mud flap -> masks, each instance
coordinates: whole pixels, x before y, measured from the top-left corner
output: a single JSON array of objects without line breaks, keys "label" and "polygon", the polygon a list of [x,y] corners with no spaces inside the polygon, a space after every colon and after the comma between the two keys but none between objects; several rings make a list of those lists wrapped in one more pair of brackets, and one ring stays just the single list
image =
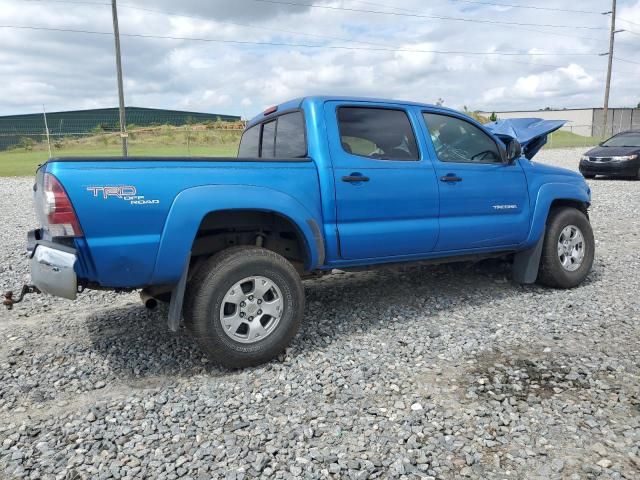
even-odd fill
[{"label": "mud flap", "polygon": [[544,229],[538,241],[535,246],[527,250],[515,254],[512,269],[512,277],[515,282],[522,284],[531,284],[535,282],[538,274],[545,235]]},{"label": "mud flap", "polygon": [[169,329],[173,332],[177,332],[182,318],[182,310],[185,290],[190,262],[191,254],[189,252],[182,274],[178,283],[172,290],[167,323]]}]

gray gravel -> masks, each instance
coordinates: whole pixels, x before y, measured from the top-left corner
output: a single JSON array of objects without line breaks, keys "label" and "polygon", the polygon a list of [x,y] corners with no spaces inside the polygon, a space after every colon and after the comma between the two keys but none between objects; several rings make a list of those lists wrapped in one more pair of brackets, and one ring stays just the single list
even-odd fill
[{"label": "gray gravel", "polygon": [[[640,478],[640,181],[591,180],[594,200],[591,215],[598,244],[594,269],[584,286],[570,291],[516,286],[508,280],[508,267],[500,262],[435,267],[411,266],[366,273],[337,274],[305,283],[308,301],[304,327],[284,356],[268,365],[243,371],[226,371],[210,366],[193,341],[183,333],[171,334],[163,323],[166,311],[146,312],[134,294],[84,293],[76,303],[44,296],[33,296],[10,312],[0,311],[0,477],[42,479],[109,478],[351,478],[526,479]],[[28,276],[23,234],[35,225],[30,198],[31,179],[0,179],[0,211],[4,212],[0,240],[0,289],[16,288]],[[543,151],[538,160],[575,169],[581,150]]]}]

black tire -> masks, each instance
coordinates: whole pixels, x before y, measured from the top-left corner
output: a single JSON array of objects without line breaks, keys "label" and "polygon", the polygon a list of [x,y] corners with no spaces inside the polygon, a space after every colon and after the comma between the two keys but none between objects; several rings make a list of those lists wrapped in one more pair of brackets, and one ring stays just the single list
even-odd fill
[{"label": "black tire", "polygon": [[[209,258],[198,270],[188,284],[185,296],[184,309],[185,326],[196,338],[208,356],[214,363],[229,368],[242,368],[262,364],[272,359],[284,351],[298,331],[304,311],[304,291],[299,275],[291,263],[277,253],[258,247],[237,246],[227,249]],[[251,343],[242,343],[227,335],[222,324],[220,311],[226,294],[236,283],[250,276],[260,276],[268,278],[276,285],[282,296],[282,313],[272,331],[262,339]]]},{"label": "black tire", "polygon": [[[539,272],[536,283],[555,288],[574,288],[583,282],[591,269],[594,260],[595,244],[593,233],[590,223],[586,215],[580,210],[569,207],[562,207],[551,210],[547,222]],[[575,271],[569,271],[563,267],[558,254],[558,243],[562,230],[569,225],[575,226],[581,231],[584,241],[584,256],[580,265]]]},{"label": "black tire", "polygon": [[635,178],[636,180],[640,180],[640,168],[639,168],[636,174]]},{"label": "black tire", "polygon": [[582,173],[583,177],[586,179],[593,179],[597,176],[594,174],[588,174]]}]

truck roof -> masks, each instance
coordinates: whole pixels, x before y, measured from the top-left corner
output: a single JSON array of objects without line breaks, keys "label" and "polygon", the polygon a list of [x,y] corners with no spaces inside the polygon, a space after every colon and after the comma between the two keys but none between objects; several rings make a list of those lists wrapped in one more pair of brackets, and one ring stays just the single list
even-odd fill
[{"label": "truck roof", "polygon": [[252,118],[247,125],[247,128],[277,113],[282,111],[301,108],[303,103],[324,103],[330,101],[363,102],[380,103],[399,104],[409,106],[436,108],[440,110],[445,111],[460,113],[450,108],[424,103],[395,99],[367,97],[347,96],[312,95],[312,96],[299,97],[279,104],[266,110]]}]

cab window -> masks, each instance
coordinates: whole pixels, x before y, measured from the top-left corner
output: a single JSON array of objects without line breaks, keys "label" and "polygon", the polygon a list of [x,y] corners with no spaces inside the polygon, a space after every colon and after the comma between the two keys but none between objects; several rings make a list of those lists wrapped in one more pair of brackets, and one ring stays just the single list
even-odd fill
[{"label": "cab window", "polygon": [[422,113],[439,160],[443,162],[464,163],[501,163],[502,159],[497,145],[493,138],[471,123],[453,116],[433,113]]},{"label": "cab window", "polygon": [[394,109],[363,107],[340,107],[337,113],[340,139],[343,150],[350,154],[376,159],[391,160],[419,160],[419,155],[416,139],[406,112],[402,110]]},{"label": "cab window", "polygon": [[254,125],[243,133],[240,144],[238,156],[270,159],[275,158],[304,158],[307,154],[306,137],[304,115],[300,110],[283,114],[270,121]]}]

